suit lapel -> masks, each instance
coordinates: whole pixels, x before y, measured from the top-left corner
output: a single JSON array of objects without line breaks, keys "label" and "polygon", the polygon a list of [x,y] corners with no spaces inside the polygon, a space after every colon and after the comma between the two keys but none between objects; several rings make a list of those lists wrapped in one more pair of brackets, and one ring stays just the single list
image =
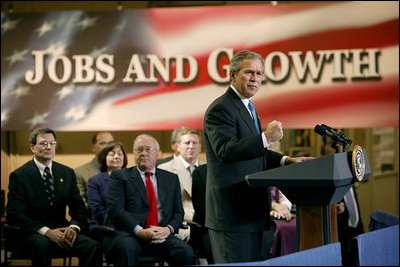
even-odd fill
[{"label": "suit lapel", "polygon": [[158,199],[161,206],[164,204],[167,196],[167,192],[166,187],[168,187],[167,183],[167,179],[163,179],[163,173],[158,170],[160,169],[156,169],[157,188],[158,195]]},{"label": "suit lapel", "polygon": [[[238,110],[238,112],[243,120],[252,132],[258,133],[256,128],[255,127],[251,116],[249,112],[245,106],[242,101],[239,97],[231,87],[229,87],[228,94],[231,98],[233,103]],[[257,113],[257,120],[259,125],[260,125],[259,121],[259,117]]]},{"label": "suit lapel", "polygon": [[192,178],[190,172],[186,169],[184,168],[177,171],[180,181],[182,187],[181,189],[185,191],[191,196],[192,194]]},{"label": "suit lapel", "polygon": [[38,168],[34,162],[33,160],[29,163],[29,167],[27,175],[29,175],[29,181],[31,185],[30,188],[31,188],[36,191],[37,195],[42,203],[48,207],[50,207],[50,204],[47,198],[47,194],[43,179]]},{"label": "suit lapel", "polygon": [[130,178],[132,181],[135,187],[138,188],[138,193],[139,191],[140,196],[148,206],[148,202],[146,190],[145,186],[138,170],[136,169],[138,168],[132,168]]},{"label": "suit lapel", "polygon": [[59,193],[62,191],[63,187],[61,183],[61,179],[64,183],[65,177],[62,177],[60,170],[56,163],[53,160],[52,171],[53,179],[54,191],[55,197],[57,202],[57,196],[58,196],[62,195]]},{"label": "suit lapel", "polygon": [[187,170],[179,157],[176,157],[173,161],[172,167],[173,172],[177,174],[179,178],[180,183],[182,188],[180,189],[186,191],[191,197],[191,193],[192,179],[189,170]]}]

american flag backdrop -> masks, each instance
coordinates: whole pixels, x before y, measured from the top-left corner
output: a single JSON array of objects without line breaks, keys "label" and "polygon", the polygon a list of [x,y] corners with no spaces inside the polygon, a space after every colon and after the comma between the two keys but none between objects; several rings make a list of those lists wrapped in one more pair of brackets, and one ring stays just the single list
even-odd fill
[{"label": "american flag backdrop", "polygon": [[[28,130],[38,126],[48,126],[54,129],[68,131],[103,130],[165,130],[184,125],[201,129],[204,114],[209,104],[226,90],[229,83],[226,76],[230,53],[243,49],[254,50],[266,58],[266,80],[253,100],[264,125],[274,119],[281,120],[286,128],[313,128],[316,124],[323,123],[339,128],[398,126],[399,114],[399,6],[398,2],[333,2],[281,5],[242,5],[210,7],[160,8],[141,10],[94,12],[75,11],[26,14],[1,14],[1,131]],[[37,84],[28,81],[37,77],[38,64],[33,51],[45,54],[43,78]],[[161,73],[151,67],[150,58],[158,58],[168,73]],[[180,71],[184,77],[194,75],[188,82],[175,82]],[[137,81],[137,76],[158,78],[154,81]],[[187,59],[193,59],[197,67],[194,72]],[[181,66],[177,60],[181,56],[186,59]]]}]

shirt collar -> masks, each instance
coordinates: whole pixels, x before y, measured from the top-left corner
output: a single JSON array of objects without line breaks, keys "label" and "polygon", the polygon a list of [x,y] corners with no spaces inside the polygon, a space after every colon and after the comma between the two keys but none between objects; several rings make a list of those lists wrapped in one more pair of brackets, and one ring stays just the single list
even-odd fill
[{"label": "shirt collar", "polygon": [[44,171],[46,167],[49,167],[50,171],[51,174],[52,172],[52,161],[50,161],[50,162],[47,166],[38,161],[36,158],[33,158],[36,166],[37,166],[42,176],[43,176]]},{"label": "shirt collar", "polygon": [[[144,171],[142,171],[138,168],[137,168],[139,172],[142,177],[145,177],[145,173],[149,171],[142,172]],[[152,171],[153,176],[154,176],[156,168],[155,170],[155,168],[150,171],[151,173]]]},{"label": "shirt collar", "polygon": [[247,107],[250,100],[250,99],[245,97],[238,92],[236,88],[232,85],[229,86],[233,89],[233,90],[238,96],[241,100],[245,106],[246,107]]},{"label": "shirt collar", "polygon": [[[180,155],[178,156],[181,161],[186,169],[192,165],[188,163],[182,156],[183,155]],[[197,159],[193,165],[194,166],[196,166],[196,168],[199,164],[198,160]]]}]

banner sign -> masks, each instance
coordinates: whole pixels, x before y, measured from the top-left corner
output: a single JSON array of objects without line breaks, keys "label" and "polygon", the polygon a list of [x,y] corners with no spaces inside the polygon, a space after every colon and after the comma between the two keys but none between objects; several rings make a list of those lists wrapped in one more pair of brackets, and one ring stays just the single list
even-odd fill
[{"label": "banner sign", "polygon": [[226,91],[229,84],[229,60],[234,53],[243,49],[253,50],[261,54],[265,60],[265,76],[262,87],[253,100],[264,125],[274,119],[282,121],[285,128],[312,128],[317,124],[323,123],[338,128],[398,126],[399,116],[399,2],[332,2],[327,4],[321,3],[266,5],[244,5],[148,9],[100,12],[78,11],[1,15],[1,131],[28,130],[40,126],[47,126],[60,131],[129,130],[167,130],[183,125],[201,129],[205,111],[211,102]]}]

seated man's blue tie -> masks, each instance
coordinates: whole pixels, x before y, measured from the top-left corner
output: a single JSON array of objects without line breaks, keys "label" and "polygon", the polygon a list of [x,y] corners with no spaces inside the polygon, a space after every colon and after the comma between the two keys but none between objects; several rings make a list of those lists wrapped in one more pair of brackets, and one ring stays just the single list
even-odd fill
[{"label": "seated man's blue tie", "polygon": [[253,122],[256,128],[258,133],[260,132],[260,130],[258,122],[257,115],[255,111],[255,108],[251,100],[249,100],[248,107],[251,113]]}]

